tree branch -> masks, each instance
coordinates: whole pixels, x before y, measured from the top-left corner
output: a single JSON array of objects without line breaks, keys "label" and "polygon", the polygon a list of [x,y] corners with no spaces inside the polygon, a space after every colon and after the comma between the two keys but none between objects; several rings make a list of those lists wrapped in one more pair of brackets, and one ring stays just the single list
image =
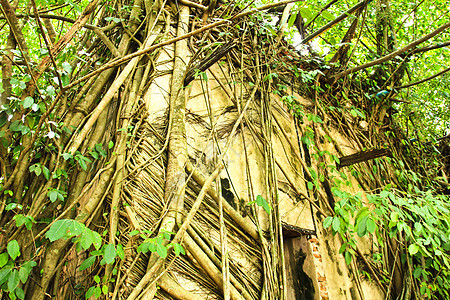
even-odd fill
[{"label": "tree branch", "polygon": [[432,50],[433,50],[445,47],[450,46],[450,41],[444,43],[440,43],[433,45],[427,46],[413,50],[411,54],[415,54],[425,52]]},{"label": "tree branch", "polygon": [[450,22],[444,24],[432,32],[426,35],[421,38],[416,40],[402,48],[391,53],[385,56],[375,60],[344,71],[334,76],[334,82],[341,78],[345,76],[356,72],[363,69],[377,65],[390,60],[403,53],[428,40],[438,34],[450,27]]},{"label": "tree branch", "polygon": [[396,89],[402,89],[417,85],[433,79],[449,71],[450,71],[450,67],[449,67],[444,70],[438,73],[421,80],[416,82],[411,83],[406,85],[395,87],[393,88]]},{"label": "tree branch", "polygon": [[367,5],[370,1],[366,0],[360,2],[351,8],[347,11],[343,13],[339,16],[314,32],[308,36],[303,40],[302,40],[301,44],[304,44],[308,42],[318,36],[319,36],[326,31],[346,18]]}]

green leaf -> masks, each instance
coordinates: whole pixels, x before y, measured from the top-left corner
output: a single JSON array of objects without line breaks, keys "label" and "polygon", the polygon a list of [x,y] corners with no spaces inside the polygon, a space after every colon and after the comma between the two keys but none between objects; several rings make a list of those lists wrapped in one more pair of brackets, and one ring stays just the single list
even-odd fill
[{"label": "green leaf", "polygon": [[97,275],[94,276],[94,280],[98,285],[100,282],[100,277]]},{"label": "green leaf", "polygon": [[77,236],[82,234],[85,230],[86,229],[85,225],[78,222],[74,220],[72,220],[71,224],[70,224],[68,229],[69,233],[69,235],[73,236]]},{"label": "green leaf", "polygon": [[63,219],[55,222],[50,228],[45,235],[48,239],[52,242],[61,238],[65,237],[69,228],[73,220]]},{"label": "green leaf", "polygon": [[360,219],[362,220],[358,223],[357,233],[359,237],[363,237],[366,233],[367,226],[367,222],[368,216],[363,217],[365,218]]},{"label": "green leaf", "polygon": [[12,271],[12,266],[8,266],[0,270],[0,284],[2,284],[7,281]]},{"label": "green leaf", "polygon": [[119,244],[115,247],[117,248],[116,252],[117,250],[117,256],[122,260],[124,259],[125,255],[123,247],[121,244]]},{"label": "green leaf", "polygon": [[326,19],[330,21],[334,20],[335,18],[331,13],[326,10],[324,10],[321,15]]},{"label": "green leaf", "polygon": [[94,296],[95,298],[99,298],[101,294],[101,290],[100,286],[97,286],[94,290]]},{"label": "green leaf", "polygon": [[385,198],[387,198],[388,197],[390,193],[387,191],[383,191],[380,193],[380,197]]},{"label": "green leaf", "polygon": [[24,126],[21,121],[22,120],[16,120],[14,121],[10,124],[9,129],[14,132],[22,131],[22,129]]},{"label": "green leaf", "polygon": [[18,214],[12,218],[14,219],[12,220],[15,220],[17,228],[18,227],[19,227],[24,224],[27,218],[22,214]]},{"label": "green leaf", "polygon": [[25,299],[25,294],[22,288],[18,287],[15,290],[15,292],[16,296],[20,299]]},{"label": "green leaf", "polygon": [[72,158],[74,156],[69,153],[63,153],[62,155],[64,160],[67,160]]},{"label": "green leaf", "polygon": [[331,226],[333,219],[333,217],[329,216],[328,217],[327,216],[323,222],[323,226],[325,229]]},{"label": "green leaf", "polygon": [[338,232],[340,228],[341,222],[340,224],[340,220],[339,218],[335,216],[336,217],[333,217],[332,227],[335,232]]},{"label": "green leaf", "polygon": [[13,270],[8,279],[8,283],[7,284],[9,291],[13,292],[18,285],[20,280],[19,276],[19,272],[17,270]]},{"label": "green leaf", "polygon": [[26,109],[31,107],[34,103],[34,99],[31,97],[30,96],[26,97],[23,101],[23,107]]},{"label": "green leaf", "polygon": [[102,287],[102,291],[104,295],[108,295],[108,286],[107,285],[103,285]]},{"label": "green leaf", "polygon": [[48,192],[48,194],[49,198],[52,203],[56,201],[58,197],[58,193],[57,190],[52,190]]},{"label": "green leaf", "polygon": [[82,271],[92,266],[96,259],[96,256],[91,256],[89,257],[84,261],[83,262],[80,266],[79,268],[81,272]]},{"label": "green leaf", "polygon": [[367,225],[367,231],[371,233],[374,233],[376,229],[376,224],[370,217],[367,221],[366,227]]},{"label": "green leaf", "polygon": [[31,269],[29,269],[25,267],[21,267],[19,270],[19,276],[20,280],[24,285],[28,279],[28,277],[30,273]]},{"label": "green leaf", "polygon": [[288,28],[291,28],[293,25],[297,17],[298,12],[297,14],[297,12],[293,13],[292,13],[289,18],[288,23]]},{"label": "green leaf", "polygon": [[47,180],[51,179],[50,178],[50,172],[48,168],[44,166],[42,168],[42,172],[44,176],[46,179]]},{"label": "green leaf", "polygon": [[135,231],[131,231],[129,234],[130,238],[131,237],[135,235],[139,234],[139,230],[133,230]]},{"label": "green leaf", "polygon": [[174,245],[173,243],[174,251],[175,255],[178,256],[180,255],[181,252],[184,256],[185,255],[185,251],[183,247],[180,244],[176,243]]},{"label": "green leaf", "polygon": [[85,299],[88,299],[94,295],[95,286],[93,286],[89,288],[85,295]]},{"label": "green leaf", "polygon": [[352,258],[352,256],[350,252],[348,251],[346,251],[345,254],[345,260],[347,265],[350,265]]},{"label": "green leaf", "polygon": [[97,160],[99,158],[99,154],[98,153],[94,151],[90,151],[89,153],[93,158]]},{"label": "green leaf", "polygon": [[259,194],[256,198],[256,202],[258,206],[263,207],[265,211],[266,211],[269,215],[271,210],[272,209],[268,203],[266,199],[265,199],[260,195]]},{"label": "green leaf", "polygon": [[22,268],[28,272],[28,274],[31,272],[32,268],[36,266],[38,264],[34,261],[27,261],[20,267]]},{"label": "green leaf", "polygon": [[161,258],[166,258],[167,256],[167,248],[163,245],[161,243],[157,243],[156,246],[156,251]]},{"label": "green leaf", "polygon": [[300,12],[302,17],[307,19],[310,20],[313,16],[310,10],[306,7],[302,7],[301,9],[300,7]]},{"label": "green leaf", "polygon": [[0,116],[0,127],[3,127],[6,123],[8,119],[8,117],[6,113],[2,113]]},{"label": "green leaf", "polygon": [[20,248],[18,242],[15,240],[13,240],[9,242],[7,246],[7,251],[11,258],[14,260],[20,255]]},{"label": "green leaf", "polygon": [[65,87],[65,86],[69,85],[70,81],[70,77],[66,74],[62,74],[61,77],[61,82],[63,87]]},{"label": "green leaf", "polygon": [[116,250],[114,245],[113,244],[109,244],[105,246],[104,254],[104,258],[106,263],[109,264],[113,263],[115,260],[116,254]]},{"label": "green leaf", "polygon": [[413,275],[415,279],[419,278],[422,273],[422,268],[420,267],[418,267],[414,270]]},{"label": "green leaf", "polygon": [[87,169],[87,165],[85,161],[86,160],[80,159],[79,158],[78,162],[81,168],[86,171]]},{"label": "green leaf", "polygon": [[108,144],[108,148],[110,149],[113,148],[114,144],[113,140],[112,142],[111,140]]},{"label": "green leaf", "polygon": [[419,250],[419,246],[416,244],[411,244],[408,248],[409,253],[412,255],[416,254]]},{"label": "green leaf", "polygon": [[0,268],[2,268],[7,263],[9,258],[8,253],[4,252],[5,253],[0,254]]},{"label": "green leaf", "polygon": [[95,237],[92,230],[85,228],[81,234],[78,241],[83,249],[86,250],[93,244]]},{"label": "green leaf", "polygon": [[62,65],[63,70],[67,73],[71,73],[72,72],[72,68],[70,64],[71,63],[65,62],[63,62]]}]

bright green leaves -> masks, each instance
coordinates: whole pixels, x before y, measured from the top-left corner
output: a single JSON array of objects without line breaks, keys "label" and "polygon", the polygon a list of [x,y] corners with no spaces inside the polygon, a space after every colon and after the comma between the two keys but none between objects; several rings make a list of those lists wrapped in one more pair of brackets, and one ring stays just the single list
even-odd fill
[{"label": "bright green leaves", "polygon": [[62,219],[64,220],[59,220],[54,223],[50,228],[45,235],[48,239],[52,242],[64,237],[67,238],[74,235],[72,234],[74,233],[68,233],[69,226],[74,222],[74,220]]},{"label": "bright green leaves", "polygon": [[[137,249],[138,252],[146,253],[150,251],[151,252],[155,252],[162,258],[166,258],[168,254],[168,250],[172,247],[174,248],[174,252],[176,256],[182,254],[186,254],[183,248],[180,244],[176,243],[172,243],[168,244],[171,238],[172,232],[162,232],[157,236],[153,238],[148,238],[143,234],[141,234],[141,237],[144,238],[144,242],[139,245]],[[137,233],[136,231],[130,233],[130,236],[136,235]],[[146,230],[145,233],[151,234],[152,233]]]},{"label": "bright green leaves", "polygon": [[68,160],[74,157],[73,156],[73,155],[69,153],[63,153],[62,156],[64,160]]},{"label": "bright green leaves", "polygon": [[334,232],[338,232],[340,231],[341,223],[339,218],[338,217],[334,217],[332,223],[332,230],[333,228]]},{"label": "bright green leaves", "polygon": [[26,283],[32,270],[37,264],[35,261],[25,261],[20,267],[15,265],[15,261],[20,255],[20,248],[18,242],[15,240],[13,240],[8,243],[6,252],[0,254],[0,285],[3,291],[9,292],[9,297],[12,299],[20,298],[18,299],[24,299],[24,291],[18,287],[20,282],[24,284]]},{"label": "bright green leaves", "polygon": [[25,284],[31,272],[33,267],[34,267],[38,264],[34,261],[26,261],[20,268],[18,274],[19,272],[19,278],[22,283]]},{"label": "bright green leaves", "polygon": [[[73,154],[67,153],[63,153],[62,155],[63,159],[67,161],[68,160],[72,163],[74,163],[74,161],[78,162],[79,166],[85,171],[86,171],[88,167],[88,163],[92,163],[92,160],[77,151],[74,156]],[[107,153],[104,149],[103,150],[102,144],[98,144],[88,153],[95,159],[99,159],[101,155],[102,157],[106,157]]]},{"label": "bright green leaves", "polygon": [[267,200],[260,195],[259,194],[256,198],[256,204],[261,207],[269,214],[270,214],[272,208],[269,204]]},{"label": "bright green leaves", "polygon": [[263,79],[263,81],[270,81],[274,79],[272,78],[278,78],[279,75],[276,73],[270,73],[266,75]]},{"label": "bright green leaves", "polygon": [[411,244],[410,246],[409,244],[408,251],[411,255],[414,255],[419,251],[420,247],[416,244]]},{"label": "bright green leaves", "polygon": [[311,127],[307,126],[303,136],[301,137],[301,141],[308,146],[308,147],[312,145],[313,146],[315,145],[314,140],[314,131]]},{"label": "bright green leaves", "polygon": [[5,253],[0,254],[0,268],[1,268],[8,262],[9,258],[9,257],[8,253],[4,252]]},{"label": "bright green leaves", "polygon": [[88,257],[79,267],[80,271],[82,271],[92,266],[94,263],[96,259],[96,256],[92,256]]},{"label": "bright green leaves", "polygon": [[50,228],[45,235],[51,242],[55,241],[61,238],[68,238],[78,236],[78,238],[74,242],[78,242],[81,247],[86,251],[92,244],[97,249],[99,249],[101,245],[101,236],[96,232],[91,230],[84,225],[74,220],[67,219],[63,219],[57,221],[52,224]]},{"label": "bright green leaves", "polygon": [[376,216],[372,216],[373,213],[366,207],[362,207],[358,212],[355,219],[355,228],[357,228],[357,234],[360,238],[364,236],[368,233],[374,233],[377,227],[376,222],[372,219]]},{"label": "bright green leaves", "polygon": [[107,156],[107,152],[103,149],[103,145],[101,144],[96,144],[92,150],[88,153],[95,159],[99,159],[100,157],[100,156],[105,158]]},{"label": "bright green leaves", "polygon": [[34,99],[31,97],[30,96],[26,97],[23,101],[23,107],[26,109],[31,107],[34,103]]},{"label": "bright green leaves", "polygon": [[108,291],[108,289],[107,285],[103,285],[101,288],[98,284],[97,286],[93,286],[89,288],[85,295],[85,298],[88,299],[92,297],[99,298],[103,292],[104,295],[107,295]]},{"label": "bright green leaves", "polygon": [[333,217],[330,216],[324,219],[323,226],[325,229],[330,227],[333,229],[334,233],[340,232],[341,225],[341,221],[339,217],[337,216],[335,216]]},{"label": "bright green leaves", "polygon": [[87,169],[87,163],[92,163],[92,161],[88,158],[80,154],[76,154],[78,155],[75,155],[75,160],[78,161],[79,164],[82,169],[86,171]]},{"label": "bright green leaves", "polygon": [[[100,265],[111,264],[115,262],[116,256],[123,260],[125,254],[122,245],[106,244],[102,245],[102,239],[99,233],[91,230],[84,225],[74,220],[66,219],[55,221],[47,232],[45,236],[52,242],[62,238],[76,237],[73,241],[76,245],[77,251],[88,250],[93,245],[96,250],[90,252],[91,255],[86,260],[82,262],[79,268],[82,271],[92,267],[96,261],[98,256],[104,256],[100,261]],[[96,275],[94,278],[96,285],[89,288],[85,295],[87,299],[93,296],[97,298],[103,293],[105,295],[109,294],[107,284],[108,278],[104,276],[103,281],[103,285],[100,284],[100,277]]]},{"label": "bright green leaves", "polygon": [[30,172],[34,172],[36,176],[40,176],[40,174],[43,174],[47,181],[48,180],[50,179],[50,172],[48,168],[44,166],[39,163],[37,163],[30,166],[29,169]]},{"label": "bright green leaves", "polygon": [[308,113],[307,116],[308,121],[311,121],[315,123],[323,124],[323,122],[321,118],[317,115]]},{"label": "bright green leaves", "polygon": [[137,250],[139,251],[137,252],[141,252],[145,253],[149,251],[151,252],[155,252],[162,258],[166,258],[167,256],[167,248],[165,245],[164,240],[166,240],[161,234],[160,236],[153,238],[146,239],[142,244],[138,246]]},{"label": "bright green leaves", "polygon": [[364,112],[363,112],[357,108],[353,106],[352,105],[350,112],[352,116],[356,118],[356,117],[360,117],[360,118],[364,119],[366,118]]},{"label": "bright green leaves", "polygon": [[67,193],[61,190],[55,189],[50,189],[47,194],[49,198],[52,203],[59,199],[60,201],[64,201],[64,199]]},{"label": "bright green leaves", "polygon": [[13,270],[10,275],[8,281],[7,286],[9,291],[13,291],[18,285],[20,280],[19,273],[17,270]]},{"label": "bright green leaves", "polygon": [[324,10],[321,14],[326,20],[331,21],[335,19],[334,15],[329,12],[330,11]]},{"label": "bright green leaves", "polygon": [[308,7],[303,7],[301,8],[300,9],[300,13],[302,17],[310,21],[313,17],[313,13],[311,11]]},{"label": "bright green leaves", "polygon": [[180,253],[184,255],[185,255],[185,251],[184,249],[180,244],[176,243],[177,244],[173,244],[174,252],[177,257],[178,255],[179,257]]},{"label": "bright green leaves", "polygon": [[23,225],[29,230],[31,230],[32,226],[33,223],[37,223],[36,222],[33,217],[29,216],[25,216],[22,214],[18,214],[13,217],[13,220],[15,220],[17,228]]},{"label": "bright green leaves", "polygon": [[2,284],[7,281],[9,277],[12,272],[12,267],[13,266],[9,265],[0,270],[0,284]]},{"label": "bright green leaves", "polygon": [[325,229],[331,226],[333,219],[333,217],[329,216],[327,217],[326,217],[323,223],[323,226]]},{"label": "bright green leaves", "polygon": [[258,195],[255,201],[250,201],[247,205],[255,204],[255,203],[260,207],[262,207],[269,215],[270,213],[272,208],[269,204],[267,200],[260,195]]},{"label": "bright green leaves", "polygon": [[163,241],[162,239],[156,239],[156,251],[159,256],[163,258],[166,258],[167,256],[167,248],[164,246]]},{"label": "bright green leaves", "polygon": [[375,222],[372,218],[368,218],[367,221],[366,227],[368,232],[370,233],[374,233],[377,227],[376,223]]},{"label": "bright green leaves", "polygon": [[110,21],[111,21],[115,23],[119,23],[123,21],[125,21],[125,19],[123,19],[112,17],[105,17],[105,20],[109,22]]},{"label": "bright green leaves", "polygon": [[27,126],[23,124],[22,120],[16,120],[12,122],[9,127],[9,130],[13,132],[19,132],[23,135],[24,135],[30,132],[30,128]]},{"label": "bright green leaves", "polygon": [[[427,285],[420,288],[422,294],[430,292],[429,286],[441,292],[448,291],[449,286],[447,282],[450,271],[450,255],[448,251],[450,247],[448,236],[448,224],[450,224],[450,217],[448,213],[450,205],[447,197],[442,195],[434,194],[431,190],[421,191],[418,189],[410,189],[408,194],[402,191],[390,190],[386,189],[377,195],[368,195],[369,202],[376,207],[376,214],[379,219],[377,224],[388,233],[390,238],[396,238],[400,233],[404,242],[404,257],[410,259],[413,269],[413,277],[420,280]],[[433,278],[433,284],[428,280],[430,274],[437,274],[437,278]],[[367,220],[367,228],[371,226]],[[380,243],[383,241],[379,238]]]},{"label": "bright green leaves", "polygon": [[83,230],[78,239],[77,239],[79,247],[80,247],[84,250],[87,250],[92,244],[96,249],[100,249],[101,245],[101,236],[97,232],[90,230]]},{"label": "bright green leaves", "polygon": [[117,253],[114,245],[112,244],[107,244],[104,249],[104,261],[106,264],[110,264],[114,262],[115,258]]},{"label": "bright green leaves", "polygon": [[[309,7],[301,7],[300,9],[300,13],[303,18],[308,20],[306,21],[308,22],[312,21],[312,20],[316,14],[317,13],[313,12],[313,9]],[[329,11],[325,10],[320,13],[320,14],[323,18],[329,21],[335,20],[334,19],[335,17]]]},{"label": "bright green leaves", "polygon": [[7,251],[12,260],[15,260],[20,254],[20,248],[17,241],[15,240],[13,240],[9,242],[7,246]]}]

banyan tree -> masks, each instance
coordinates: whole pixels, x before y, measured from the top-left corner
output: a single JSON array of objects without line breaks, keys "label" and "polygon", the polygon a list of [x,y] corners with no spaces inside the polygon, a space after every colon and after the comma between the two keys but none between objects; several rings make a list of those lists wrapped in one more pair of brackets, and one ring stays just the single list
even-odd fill
[{"label": "banyan tree", "polygon": [[[1,1],[2,63],[0,154],[1,159],[0,280],[2,299],[315,299],[448,299],[450,260],[448,185],[448,138],[420,142],[410,138],[411,123],[395,116],[405,111],[411,87],[429,80],[415,77],[411,65],[422,54],[447,48],[449,17],[444,13],[414,39],[400,39],[389,0],[365,1],[337,6],[336,2],[311,4],[289,0],[273,3],[179,0],[63,1]],[[320,55],[318,49],[328,37],[324,32],[333,32],[331,53]],[[423,2],[404,4],[405,13],[416,12]],[[433,44],[439,36],[444,42]]]}]

